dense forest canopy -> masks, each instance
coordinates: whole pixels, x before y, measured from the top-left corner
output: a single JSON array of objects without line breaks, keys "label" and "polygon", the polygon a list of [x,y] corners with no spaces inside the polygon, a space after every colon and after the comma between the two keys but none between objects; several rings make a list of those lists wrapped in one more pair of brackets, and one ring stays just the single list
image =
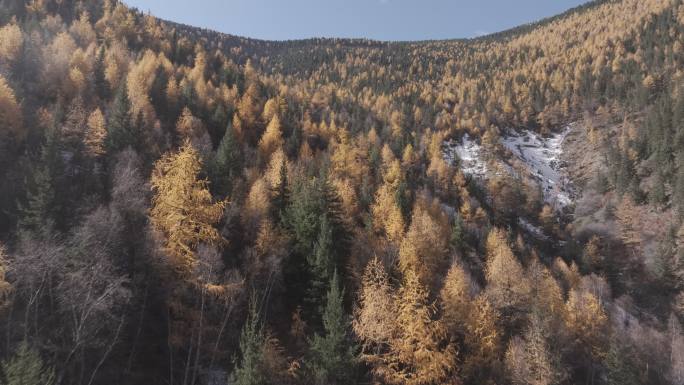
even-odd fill
[{"label": "dense forest canopy", "polygon": [[684,384],[684,3],[680,0],[617,0],[592,2],[556,17],[478,39],[412,42],[330,39],[270,42],[232,36],[161,20],[113,0],[0,0],[0,269],[0,383],[29,385],[162,384],[388,384],[392,385],[481,384],[547,385],[556,384]]}]

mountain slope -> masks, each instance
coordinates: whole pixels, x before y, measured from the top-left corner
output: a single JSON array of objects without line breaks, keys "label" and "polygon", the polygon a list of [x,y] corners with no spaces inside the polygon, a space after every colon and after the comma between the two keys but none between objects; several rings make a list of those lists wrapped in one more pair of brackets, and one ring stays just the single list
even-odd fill
[{"label": "mountain slope", "polygon": [[271,42],[233,36],[157,19],[115,1],[0,0],[0,199],[0,299],[2,375],[7,383],[106,384],[114,383],[221,384],[509,384],[682,384],[684,361],[684,226],[684,89],[682,85],[684,5],[680,0],[630,0],[593,2],[559,16],[480,39],[414,42],[326,39]]}]

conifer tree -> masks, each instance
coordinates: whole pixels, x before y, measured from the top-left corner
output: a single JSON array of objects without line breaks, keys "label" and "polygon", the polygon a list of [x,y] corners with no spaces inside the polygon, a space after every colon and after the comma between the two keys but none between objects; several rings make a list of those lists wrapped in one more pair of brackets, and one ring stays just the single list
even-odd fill
[{"label": "conifer tree", "polygon": [[551,351],[548,342],[549,327],[542,313],[538,311],[532,313],[531,319],[523,338],[514,338],[509,345],[506,355],[506,366],[513,383],[519,385],[551,385],[561,383],[564,376],[559,366],[558,354]]},{"label": "conifer tree", "polygon": [[312,253],[315,242],[318,237],[318,233],[320,226],[320,220],[324,212],[322,206],[322,199],[316,180],[298,180],[293,182],[291,194],[291,199],[286,209],[286,216],[285,226],[290,232],[293,238],[295,251],[300,254],[306,257]]},{"label": "conifer tree", "polygon": [[461,337],[465,334],[465,326],[467,322],[467,317],[472,313],[472,298],[471,294],[473,283],[470,276],[460,264],[454,264],[449,270],[445,280],[444,285],[440,293],[443,311],[443,317],[445,324],[453,335]]},{"label": "conifer tree", "polygon": [[160,160],[156,162],[151,181],[154,194],[152,201],[153,206],[150,215],[153,224],[165,237],[165,247],[171,258],[174,266],[181,272],[188,273],[192,270],[196,263],[195,249],[201,243],[218,244],[222,243],[222,238],[214,226],[221,218],[225,204],[222,200],[214,203],[208,189],[208,182],[198,178],[202,167],[198,153],[187,140],[177,153],[167,153]]},{"label": "conifer tree", "polygon": [[438,384],[455,374],[456,350],[454,346],[448,342],[445,328],[441,320],[435,318],[435,310],[429,299],[429,295],[414,272],[408,270],[404,275],[404,280],[398,298],[398,309],[397,320],[401,331],[391,344],[391,357],[385,379],[391,384],[423,385]]},{"label": "conifer tree", "polygon": [[105,145],[107,133],[106,124],[104,116],[99,108],[96,108],[88,118],[86,134],[84,140],[86,151],[90,156],[95,157],[100,156],[105,154]]},{"label": "conifer tree", "polygon": [[565,320],[566,327],[572,336],[575,348],[581,353],[586,362],[588,369],[587,380],[591,381],[595,373],[597,363],[605,357],[606,349],[606,329],[608,326],[608,319],[603,307],[597,298],[590,292],[571,289],[566,303]]},{"label": "conifer tree", "polygon": [[[346,254],[348,238],[347,231],[341,218],[341,202],[332,184],[328,180],[327,175],[324,171],[320,177],[307,180],[296,180],[291,183],[290,195],[285,212],[283,225],[290,231],[294,242],[294,251],[304,258],[312,258],[314,254],[314,247],[319,239],[319,235],[322,228],[321,224],[324,219],[328,221],[327,225],[331,232],[334,260],[336,264],[342,261],[338,259]],[[329,275],[324,282],[329,281]]]},{"label": "conifer tree", "polygon": [[662,169],[658,168],[655,172],[655,176],[652,187],[649,194],[649,199],[652,204],[657,207],[662,207],[666,202],[667,198],[665,190],[665,184],[666,180]]},{"label": "conifer tree", "polygon": [[284,143],[282,137],[282,133],[280,119],[278,115],[274,115],[267,127],[266,130],[260,140],[258,145],[262,162],[266,162],[270,156],[276,149],[281,147]]},{"label": "conifer tree", "polygon": [[450,237],[450,243],[451,247],[458,251],[462,250],[465,244],[465,233],[464,224],[462,219],[460,215],[457,215],[452,226]]},{"label": "conifer tree", "polygon": [[26,135],[26,132],[22,123],[22,116],[20,107],[18,103],[14,92],[2,75],[0,75],[0,140],[5,140],[10,137],[14,138],[16,140],[23,140]]},{"label": "conifer tree", "polygon": [[411,270],[417,273],[421,283],[430,287],[435,280],[436,273],[446,262],[446,252],[448,244],[448,234],[432,216],[421,205],[416,205],[414,210],[409,228],[401,244],[399,254],[399,265],[402,271]]},{"label": "conifer tree", "polygon": [[93,79],[96,95],[102,100],[106,100],[109,96],[109,85],[106,79],[105,72],[105,47],[106,46],[102,45],[99,50],[95,62],[93,66]]},{"label": "conifer tree", "polygon": [[480,295],[473,301],[470,313],[466,315],[465,323],[464,358],[462,374],[466,383],[475,385],[485,383],[492,378],[496,378],[500,372],[499,357],[501,350],[501,343],[502,333],[499,329],[500,314],[484,295]]},{"label": "conifer tree", "polygon": [[8,263],[4,245],[0,242],[0,309],[4,309],[10,302],[12,290],[12,284],[7,281]]},{"label": "conifer tree", "polygon": [[[163,65],[159,64],[156,69],[153,76],[153,81],[150,87],[149,92],[150,103],[153,107],[156,114],[160,119],[166,120],[171,117],[173,112],[170,99],[169,101],[166,96],[167,87],[169,84],[170,77],[167,73]],[[222,125],[217,126],[217,128],[226,126],[223,122]]]},{"label": "conifer tree", "polygon": [[9,385],[52,385],[55,380],[54,370],[46,365],[40,356],[36,351],[29,347],[28,343],[24,341],[19,346],[17,351],[13,357],[2,363],[2,368],[5,378],[4,384]]},{"label": "conifer tree", "polygon": [[587,271],[595,271],[600,269],[604,266],[605,258],[602,254],[601,245],[601,240],[598,236],[594,235],[589,240],[585,246],[583,251],[582,258],[582,263]]},{"label": "conifer tree", "polygon": [[[0,65],[7,64],[10,68],[19,61],[24,47],[24,39],[21,27],[14,21],[0,28]],[[7,7],[7,4],[3,2],[3,6]]]},{"label": "conifer tree", "polygon": [[288,177],[287,162],[283,161],[280,166],[279,173],[278,184],[272,188],[272,216],[276,222],[280,223],[283,219],[290,198],[289,193],[289,184]]},{"label": "conifer tree", "polygon": [[320,220],[318,238],[313,249],[313,253],[307,257],[307,260],[310,272],[311,280],[308,295],[308,302],[312,303],[316,309],[316,307],[320,308],[323,303],[325,293],[327,290],[327,286],[336,268],[336,262],[333,247],[332,229],[329,221],[325,215]]},{"label": "conifer tree", "polygon": [[239,385],[264,385],[268,384],[264,371],[263,358],[263,350],[265,343],[265,337],[262,323],[257,308],[256,302],[253,298],[250,305],[249,315],[240,335],[239,348],[239,356],[235,361],[235,370],[233,374],[234,384]]},{"label": "conifer tree", "polygon": [[210,168],[210,173],[212,177],[212,193],[221,197],[225,196],[231,191],[235,179],[238,178],[242,165],[240,146],[236,138],[232,125],[228,125],[224,135],[217,149]]},{"label": "conifer tree", "polygon": [[679,260],[677,251],[676,236],[677,228],[671,227],[665,230],[664,238],[659,243],[654,258],[655,259],[654,266],[656,275],[663,288],[668,291],[675,290],[678,285],[678,279],[677,272]]},{"label": "conifer tree", "polygon": [[505,231],[498,229],[493,229],[489,234],[486,241],[487,257],[485,275],[487,282],[486,291],[488,298],[509,322],[519,320],[521,313],[525,311],[526,305],[530,291],[530,284],[524,275],[524,271],[520,263],[516,258],[507,242]]},{"label": "conifer tree", "polygon": [[303,134],[301,125],[297,124],[291,129],[291,131],[285,142],[285,150],[289,157],[297,153],[300,148],[302,142],[302,138]]},{"label": "conifer tree", "polygon": [[329,283],[329,288],[326,298],[326,304],[322,316],[324,335],[316,334],[311,342],[309,359],[307,365],[313,376],[313,383],[317,385],[333,385],[337,384],[344,385],[353,383],[356,360],[353,347],[350,342],[349,333],[350,324],[344,311],[343,303],[344,291],[340,287],[337,271],[335,270]]},{"label": "conifer tree", "polygon": [[375,202],[371,209],[373,218],[373,224],[375,228],[384,232],[390,241],[396,244],[400,243],[404,233],[405,227],[405,221],[401,210],[396,201],[396,190],[390,184],[384,183],[377,191],[375,197]]},{"label": "conifer tree", "polygon": [[55,129],[47,129],[45,138],[40,151],[40,157],[34,166],[32,174],[27,186],[26,199],[26,203],[20,205],[21,216],[19,222],[20,228],[24,230],[49,232],[55,225],[55,216],[59,208],[57,203],[56,176],[59,172],[61,163],[61,157],[59,154],[59,143]]},{"label": "conifer tree", "polygon": [[639,376],[638,367],[634,361],[633,353],[628,345],[620,341],[617,336],[611,339],[610,343],[610,347],[607,353],[605,361],[606,369],[606,385],[637,385],[641,383]]},{"label": "conifer tree", "polygon": [[186,139],[194,139],[200,137],[205,131],[205,129],[202,120],[197,117],[193,115],[191,109],[186,106],[183,109],[181,115],[178,120],[176,124],[176,132],[179,138]]},{"label": "conifer tree", "polygon": [[396,303],[388,275],[380,260],[373,258],[367,265],[364,271],[361,288],[359,294],[359,302],[355,312],[353,327],[356,334],[363,343],[362,350],[362,359],[370,363],[381,361],[383,354],[387,352],[387,346],[397,330],[396,317]]},{"label": "conifer tree", "polygon": [[674,182],[673,197],[673,205],[677,211],[676,212],[680,220],[684,220],[684,151],[680,151],[678,158],[678,162],[679,164]]},{"label": "conifer tree", "polygon": [[107,128],[108,130],[106,142],[106,149],[108,154],[114,154],[124,149],[129,146],[135,148],[139,145],[138,140],[138,136],[135,130],[135,126],[131,114],[131,104],[128,95],[126,83],[122,81],[122,85],[120,86],[110,110]]},{"label": "conifer tree", "polygon": [[51,229],[54,226],[55,192],[50,170],[46,165],[39,164],[33,172],[31,184],[27,192],[27,204],[21,206],[21,217],[19,222],[21,229],[35,231]]}]

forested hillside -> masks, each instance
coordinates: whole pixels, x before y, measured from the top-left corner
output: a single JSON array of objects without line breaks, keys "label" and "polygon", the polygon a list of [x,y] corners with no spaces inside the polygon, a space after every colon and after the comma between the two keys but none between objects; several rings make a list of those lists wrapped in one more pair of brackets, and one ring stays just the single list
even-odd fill
[{"label": "forested hillside", "polygon": [[417,42],[323,39],[270,42],[232,36],[157,19],[114,0],[0,0],[0,383],[12,385],[207,384],[572,385],[684,384],[684,2],[680,0],[610,0],[593,2],[553,18],[478,39]]}]

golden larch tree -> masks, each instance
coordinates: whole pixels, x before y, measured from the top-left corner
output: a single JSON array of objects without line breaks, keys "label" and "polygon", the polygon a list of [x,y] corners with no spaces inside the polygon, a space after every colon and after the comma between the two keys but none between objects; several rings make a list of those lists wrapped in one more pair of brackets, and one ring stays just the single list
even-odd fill
[{"label": "golden larch tree", "polygon": [[635,250],[639,249],[642,243],[641,224],[641,213],[638,209],[637,205],[633,202],[631,198],[625,195],[616,208],[615,214],[618,220],[620,232],[620,237],[625,245],[629,246]]},{"label": "golden larch tree", "polygon": [[467,318],[472,311],[472,303],[473,299],[471,294],[473,290],[474,283],[468,272],[459,264],[454,264],[450,268],[445,280],[444,285],[440,293],[440,297],[442,302],[443,316],[444,323],[452,334],[464,335]]},{"label": "golden larch tree", "polygon": [[22,118],[21,109],[16,99],[14,92],[10,87],[4,77],[0,74],[0,139],[10,136],[20,140],[24,138],[26,134],[22,124]]},{"label": "golden larch tree", "polygon": [[497,229],[493,229],[488,235],[486,243],[487,256],[485,276],[487,283],[486,293],[489,299],[496,308],[508,317],[515,313],[522,311],[530,293],[530,284],[525,276],[523,268],[519,261],[517,260],[508,244],[506,234],[503,230]]},{"label": "golden larch tree", "polygon": [[72,24],[69,29],[69,31],[76,40],[80,47],[88,47],[90,44],[95,42],[97,37],[95,32],[90,21],[90,15],[86,12],[82,12],[78,20],[74,20]]},{"label": "golden larch tree", "polygon": [[0,242],[0,309],[4,308],[9,304],[10,300],[10,295],[12,291],[12,286],[6,279],[6,275],[8,268],[8,263],[4,245]]},{"label": "golden larch tree", "polygon": [[107,133],[105,117],[99,108],[97,108],[88,116],[86,134],[84,140],[87,153],[92,156],[100,156],[105,154],[105,147],[104,143],[106,138]]},{"label": "golden larch tree", "polygon": [[396,201],[395,194],[396,190],[389,184],[385,183],[377,191],[375,197],[375,202],[371,209],[373,218],[373,223],[376,230],[384,232],[388,240],[398,245],[404,235],[405,224],[401,210]]},{"label": "golden larch tree", "polygon": [[599,301],[591,292],[574,289],[570,291],[566,304],[565,319],[566,328],[571,334],[577,347],[593,360],[600,359],[605,356],[607,343],[605,339],[607,335],[608,318],[603,307]]},{"label": "golden larch tree", "polygon": [[560,257],[556,257],[553,263],[552,268],[554,274],[559,280],[562,285],[564,290],[568,291],[573,288],[576,288],[580,284],[581,280],[581,275],[578,268],[577,264],[573,261],[570,266]]},{"label": "golden larch tree", "polygon": [[442,228],[439,222],[433,219],[429,212],[420,205],[416,205],[414,209],[410,226],[400,246],[399,259],[399,264],[402,271],[412,270],[417,274],[420,281],[423,285],[431,286],[436,278],[436,274],[438,269],[444,266],[447,260],[447,253],[448,241],[446,229]]},{"label": "golden larch tree", "polygon": [[126,81],[128,89],[128,94],[131,105],[131,114],[136,119],[140,114],[144,118],[144,122],[148,125],[152,124],[156,118],[154,107],[152,105],[149,93],[156,76],[155,74],[160,64],[155,54],[151,50],[147,50],[139,61],[131,65]]},{"label": "golden larch tree", "polygon": [[403,283],[398,295],[397,316],[400,332],[391,344],[391,357],[387,371],[384,377],[387,382],[393,384],[420,385],[443,384],[447,379],[456,377],[456,360],[457,352],[453,344],[449,343],[447,332],[441,320],[437,319],[434,305],[429,301],[429,293],[412,270],[405,271]]},{"label": "golden larch tree", "polygon": [[176,130],[179,136],[184,139],[195,138],[202,135],[204,132],[204,127],[201,120],[194,116],[188,107],[185,107],[182,112],[182,113],[177,122],[176,126]]},{"label": "golden larch tree", "polygon": [[266,103],[263,110],[262,117],[264,121],[270,122],[274,116],[281,116],[287,109],[287,103],[285,99],[281,96],[277,96],[269,99]]},{"label": "golden larch tree", "polygon": [[523,337],[515,337],[510,341],[505,356],[505,365],[509,377],[515,385],[550,385],[562,383],[565,378],[565,371],[560,364],[559,353],[551,348],[550,337],[553,331],[561,328],[561,326],[550,323],[548,315],[539,308],[532,313]]},{"label": "golden larch tree", "polygon": [[496,374],[500,370],[499,363],[501,348],[501,333],[498,327],[500,316],[496,309],[484,295],[479,295],[471,305],[471,311],[466,317],[464,348],[466,352],[463,363],[463,377],[471,380],[472,383],[487,383],[487,380]]},{"label": "golden larch tree", "polygon": [[247,196],[242,213],[242,222],[245,227],[245,231],[249,234],[255,233],[258,229],[262,220],[267,217],[271,207],[269,182],[263,177],[256,180],[252,185]]},{"label": "golden larch tree", "polygon": [[185,142],[178,152],[165,154],[155,164],[151,180],[152,188],[154,193],[150,217],[155,228],[163,234],[165,248],[175,267],[182,272],[190,272],[196,263],[196,247],[201,243],[220,244],[223,240],[219,233],[213,226],[221,219],[225,202],[214,202],[208,188],[208,180],[198,179],[202,166],[198,153],[188,141]]},{"label": "golden larch tree", "polygon": [[24,40],[22,32],[20,27],[14,23],[10,23],[1,28],[0,29],[0,64],[6,63],[12,65],[18,60],[23,48]]},{"label": "golden larch tree", "polygon": [[546,315],[556,317],[561,320],[565,309],[563,295],[563,293],[560,286],[547,267],[540,262],[537,257],[534,257],[527,270],[526,276],[535,284],[531,285],[530,296],[532,304]]},{"label": "golden larch tree", "polygon": [[375,229],[385,234],[389,240],[398,246],[402,239],[406,226],[402,212],[397,201],[397,194],[399,186],[404,179],[400,161],[395,158],[388,146],[385,146],[382,151],[383,161],[383,184],[380,186],[375,195],[375,202],[371,209]]},{"label": "golden larch tree", "polygon": [[389,278],[381,261],[377,257],[370,260],[365,269],[359,294],[359,303],[354,312],[353,330],[362,342],[362,359],[372,364],[379,361],[383,353],[387,353],[387,346],[396,334],[397,325],[396,321],[395,298]]},{"label": "golden larch tree", "polygon": [[259,150],[263,161],[267,161],[271,154],[283,145],[281,126],[280,119],[276,113],[272,118],[259,142]]}]

